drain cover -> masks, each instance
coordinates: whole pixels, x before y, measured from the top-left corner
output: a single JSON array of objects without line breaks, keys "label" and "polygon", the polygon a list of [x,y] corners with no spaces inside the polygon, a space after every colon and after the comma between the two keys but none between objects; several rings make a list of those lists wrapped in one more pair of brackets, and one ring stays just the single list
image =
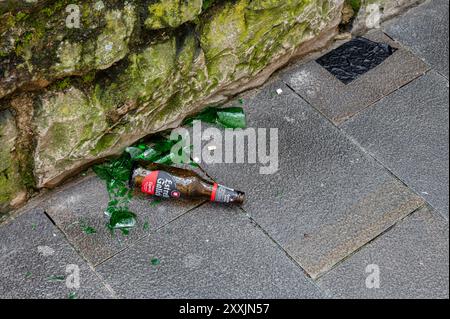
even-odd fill
[{"label": "drain cover", "polygon": [[370,40],[360,37],[358,37],[346,43],[316,60],[317,62],[337,78],[345,84],[347,84],[351,82],[361,75],[376,67],[397,50],[387,44],[374,42]]}]

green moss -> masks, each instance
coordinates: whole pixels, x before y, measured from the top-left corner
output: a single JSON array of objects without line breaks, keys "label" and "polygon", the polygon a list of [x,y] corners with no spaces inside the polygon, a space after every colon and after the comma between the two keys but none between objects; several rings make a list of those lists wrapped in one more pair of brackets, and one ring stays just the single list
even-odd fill
[{"label": "green moss", "polygon": [[204,24],[200,27],[201,39],[201,45],[205,52],[207,59],[211,60],[222,53],[227,50],[233,50],[241,45],[241,40],[246,31],[246,24],[245,9],[248,3],[247,0],[242,0],[235,4],[227,2],[210,20],[205,19]]},{"label": "green moss", "polygon": [[[279,57],[291,53],[302,43],[322,30],[330,18],[329,13],[335,2],[308,0],[235,0],[231,1],[202,1],[203,6],[215,5],[197,17],[196,32],[192,32],[190,23],[172,32],[168,30],[152,32],[147,39],[151,42],[136,49],[121,62],[96,75],[94,70],[79,79],[75,86],[56,86],[55,99],[48,101],[45,116],[38,116],[38,128],[39,144],[36,152],[41,160],[37,168],[37,174],[46,177],[51,174],[63,174],[65,165],[73,168],[78,162],[85,163],[84,159],[108,155],[122,147],[129,141],[176,122],[182,114],[188,114],[198,103],[202,103],[219,89],[227,89],[233,81],[250,79]],[[119,19],[118,13],[125,14],[122,9],[108,17],[109,23],[108,31],[100,32],[98,38],[88,46],[82,41],[71,41],[67,49],[67,61],[74,61],[80,56],[80,63],[67,64],[71,72],[86,71],[92,68],[92,52],[102,56],[97,49],[102,48],[113,39],[114,32],[128,35],[134,28],[127,29],[125,33],[117,31],[116,23]],[[173,12],[178,20],[179,6],[172,8],[169,1],[152,0],[144,2],[149,5],[149,16],[141,15],[152,20],[149,27],[166,27],[181,21],[170,21],[171,17],[167,18],[167,12]],[[66,135],[52,143],[53,138],[46,135],[54,124],[60,122],[64,124]],[[74,54],[73,45],[80,45],[80,55]],[[192,1],[172,1],[182,6]],[[128,44],[127,39],[117,44],[124,46]],[[54,128],[54,134],[60,133],[61,129]],[[155,32],[164,36],[152,37]],[[96,59],[95,67],[106,67],[98,64]]]},{"label": "green moss", "polygon": [[322,2],[317,3],[311,0],[256,0],[252,1],[246,0],[240,0],[236,2],[227,2],[218,7],[211,16],[205,16],[203,22],[199,28],[201,45],[205,52],[210,77],[216,78],[220,83],[226,81],[233,81],[245,74],[255,75],[262,70],[282,53],[299,45],[305,38],[307,31],[318,27],[309,28],[312,23],[317,24],[317,20],[311,20],[311,12],[323,15],[324,20],[328,18],[329,8]]},{"label": "green moss", "polygon": [[70,136],[70,131],[68,131],[66,126],[65,123],[54,123],[51,127],[49,131],[50,137],[51,135],[51,140],[57,145],[66,145],[69,140]]},{"label": "green moss", "polygon": [[51,8],[47,7],[43,9],[42,8],[41,13],[44,14],[49,17],[53,15],[53,10],[52,12]]},{"label": "green moss", "polygon": [[94,81],[96,73],[95,71],[90,71],[90,72],[86,74],[83,76],[82,77],[82,81],[85,83],[90,83]]},{"label": "green moss", "polygon": [[82,131],[82,133],[80,139],[80,143],[82,143],[91,139],[93,135],[94,131],[93,129],[94,123],[87,123],[84,127]]},{"label": "green moss", "polygon": [[2,210],[1,206],[9,203],[22,188],[22,183],[19,178],[18,174],[13,167],[11,167],[6,170],[0,171],[0,213]]},{"label": "green moss", "polygon": [[15,160],[14,154],[14,150],[17,132],[14,119],[9,111],[2,111],[0,114],[0,146],[1,144],[0,153],[0,213],[4,212],[7,210],[9,202],[23,189],[23,182],[20,177],[18,169],[18,164]]},{"label": "green moss", "polygon": [[30,59],[30,56],[34,48],[39,45],[40,41],[45,35],[46,31],[45,23],[39,19],[31,21],[26,24],[27,30],[16,40],[15,47],[15,52],[17,56],[21,56],[28,60]]},{"label": "green moss", "polygon": [[16,42],[15,51],[17,56],[20,56],[24,54],[26,52],[25,51],[29,50],[30,44],[33,38],[33,33],[29,31],[27,31],[21,36],[20,40]]},{"label": "green moss", "polygon": [[67,6],[70,2],[71,1],[63,0],[59,0],[54,3],[50,5],[48,5],[39,12],[49,17],[52,17],[55,13],[59,12],[59,11]]},{"label": "green moss", "polygon": [[355,13],[358,13],[361,7],[361,0],[346,0],[347,3],[351,6]]},{"label": "green moss", "polygon": [[202,9],[205,11],[211,7],[212,7],[212,5],[216,2],[218,1],[216,0],[204,0],[203,3]]},{"label": "green moss", "polygon": [[111,108],[128,102],[137,100],[144,101],[150,100],[155,93],[169,90],[165,81],[171,77],[176,69],[176,42],[173,37],[172,39],[152,45],[140,53],[135,53],[128,57],[128,65],[113,83],[109,83],[104,90],[97,91],[97,99],[107,108]]},{"label": "green moss", "polygon": [[[32,151],[27,149],[27,153],[19,155],[18,157],[23,159],[19,166],[18,171],[20,177],[20,181],[24,188],[28,190],[34,190],[36,187],[36,182],[34,174],[34,159],[32,155]],[[18,150],[18,152],[22,152],[22,150]]]},{"label": "green moss", "polygon": [[[114,63],[124,58],[129,53],[129,42],[137,22],[136,1],[105,1],[105,7],[100,10],[93,9],[97,1],[83,1],[80,5],[83,16],[82,22],[89,26],[78,29],[66,28],[65,20],[69,14],[65,11],[66,6],[74,2],[70,0],[51,0],[46,6],[38,7],[29,13],[21,12],[14,15],[6,14],[1,18],[0,34],[4,35],[1,46],[2,56],[15,55],[21,59],[12,59],[11,68],[25,67],[29,73],[18,72],[19,76],[13,79],[6,93],[3,89],[1,94],[9,94],[33,78],[45,79],[51,82],[64,77],[75,75],[85,74],[91,70],[102,70],[108,68]],[[4,32],[9,29],[4,28],[5,20],[11,32]],[[83,81],[91,82],[93,79],[84,78]]]},{"label": "green moss", "polygon": [[97,155],[103,151],[107,150],[109,148],[117,141],[118,137],[116,134],[105,134],[105,135],[101,137],[94,147],[91,152],[92,155]]},{"label": "green moss", "polygon": [[66,89],[70,87],[72,83],[70,78],[65,78],[65,79],[58,81],[54,84],[54,88],[61,91]]},{"label": "green moss", "polygon": [[194,20],[202,11],[202,0],[191,0],[187,1],[183,0],[159,0],[158,2],[150,4],[148,8],[149,15],[145,22],[146,27],[153,29],[160,29],[169,27],[174,28],[188,21]]},{"label": "green moss", "polygon": [[31,32],[25,32],[23,36],[22,35],[22,40],[23,42],[28,44],[29,43],[30,43],[33,37],[33,33]]},{"label": "green moss", "polygon": [[11,29],[15,26],[16,22],[15,16],[14,16],[10,14],[6,19],[6,22],[7,28]]},{"label": "green moss", "polygon": [[188,75],[192,68],[194,62],[195,56],[197,49],[197,41],[194,34],[191,33],[185,38],[181,49],[178,55],[177,63],[180,71],[183,75]]},{"label": "green moss", "polygon": [[82,44],[76,43],[72,43],[68,41],[63,41],[59,46],[57,53],[60,62],[56,64],[53,68],[56,74],[62,76],[66,74],[70,74],[80,67],[81,58],[83,50]]},{"label": "green moss", "polygon": [[15,16],[15,21],[20,22],[27,20],[29,18],[29,14],[22,12],[18,12]]},{"label": "green moss", "polygon": [[98,36],[95,45],[94,68],[99,69],[105,69],[115,62],[124,58],[129,51],[128,44],[132,31],[134,30],[137,17],[134,6],[130,5],[126,5],[124,8],[115,10],[108,11],[104,16],[106,26]]}]

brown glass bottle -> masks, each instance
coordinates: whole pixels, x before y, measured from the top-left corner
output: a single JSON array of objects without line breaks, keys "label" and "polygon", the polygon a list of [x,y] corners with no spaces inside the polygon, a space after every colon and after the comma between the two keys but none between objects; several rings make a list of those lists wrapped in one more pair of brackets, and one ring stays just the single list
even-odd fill
[{"label": "brown glass bottle", "polygon": [[188,170],[169,166],[141,161],[136,161],[133,167],[130,179],[130,186],[139,189],[144,193],[165,198],[187,198],[206,199],[213,202],[243,204],[245,197],[245,193],[231,189],[216,183],[212,183],[204,179],[196,173]]}]

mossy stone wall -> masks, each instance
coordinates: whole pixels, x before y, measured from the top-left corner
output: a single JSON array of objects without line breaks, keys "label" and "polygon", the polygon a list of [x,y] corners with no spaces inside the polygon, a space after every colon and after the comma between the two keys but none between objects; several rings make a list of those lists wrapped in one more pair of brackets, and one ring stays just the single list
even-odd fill
[{"label": "mossy stone wall", "polygon": [[[0,10],[0,212],[5,211],[25,200],[24,191],[30,194],[42,188],[56,186],[69,176],[106,157],[119,154],[128,146],[146,135],[178,126],[185,117],[209,105],[223,102],[241,91],[261,84],[276,70],[294,58],[324,47],[338,34],[345,0],[86,0],[82,1],[62,0],[39,0],[32,3],[11,1],[1,2]],[[75,22],[71,17],[78,12],[79,27],[72,28]]]}]

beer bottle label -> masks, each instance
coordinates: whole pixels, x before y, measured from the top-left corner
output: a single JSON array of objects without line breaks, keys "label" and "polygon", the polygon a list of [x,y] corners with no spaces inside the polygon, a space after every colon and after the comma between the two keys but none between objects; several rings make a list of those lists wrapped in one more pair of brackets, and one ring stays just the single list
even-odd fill
[{"label": "beer bottle label", "polygon": [[235,200],[238,196],[237,192],[233,189],[215,183],[213,187],[213,190],[211,196],[211,202],[227,203],[231,203],[235,201]]},{"label": "beer bottle label", "polygon": [[178,191],[176,187],[176,183],[172,175],[166,172],[162,171],[153,171],[144,178],[141,189],[143,193],[165,198],[179,198],[181,195],[180,191]]}]

